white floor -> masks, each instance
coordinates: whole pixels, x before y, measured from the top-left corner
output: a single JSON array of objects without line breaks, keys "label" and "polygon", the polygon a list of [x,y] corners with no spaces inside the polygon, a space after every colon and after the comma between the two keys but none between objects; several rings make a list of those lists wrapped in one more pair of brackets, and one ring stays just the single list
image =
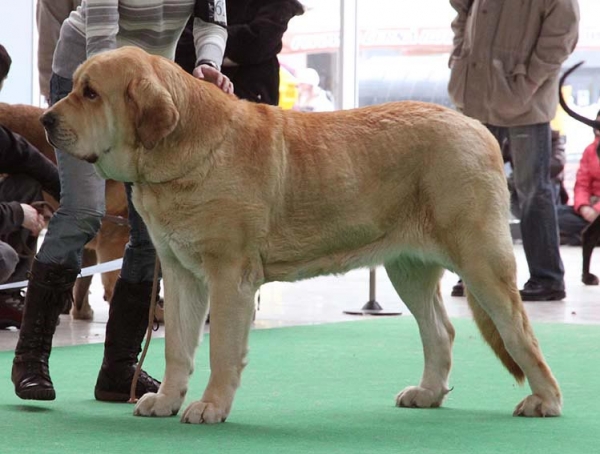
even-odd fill
[{"label": "white floor", "polygon": [[[359,309],[369,300],[369,270],[355,270],[341,277],[323,277],[295,283],[273,283],[265,285],[261,290],[261,302],[254,326],[259,329],[294,325],[363,320],[369,316],[346,315],[342,311]],[[526,307],[532,321],[589,324],[600,324],[600,287],[589,287],[581,284],[581,248],[562,246],[561,251],[566,270],[567,298],[560,302],[526,302]],[[92,322],[71,320],[69,315],[62,315],[54,340],[54,346],[72,345],[103,342],[105,326],[108,315],[108,304],[101,299],[103,292],[99,278],[94,277],[90,299],[95,315]],[[376,299],[385,310],[401,311],[403,317],[411,316],[394,291],[383,269],[377,269]],[[458,277],[451,273],[446,273],[442,281],[442,291],[450,317],[471,317],[465,298],[452,298],[450,292]],[[12,350],[16,346],[18,330],[0,330],[0,350]],[[519,285],[523,284],[529,277],[522,247],[517,244],[514,248],[518,263]],[[600,260],[592,261],[592,271],[600,276]],[[165,336],[162,326],[154,335],[158,337]]]}]

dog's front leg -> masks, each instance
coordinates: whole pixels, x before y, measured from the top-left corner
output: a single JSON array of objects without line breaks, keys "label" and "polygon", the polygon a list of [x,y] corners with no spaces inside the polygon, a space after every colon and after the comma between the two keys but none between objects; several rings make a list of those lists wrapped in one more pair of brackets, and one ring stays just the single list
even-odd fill
[{"label": "dog's front leg", "polygon": [[161,257],[162,264],[165,296],[165,347],[166,369],[162,383],[157,393],[146,393],[138,402],[133,413],[138,416],[171,416],[177,414],[186,396],[189,378],[193,371],[195,352],[199,341],[206,316],[208,304],[208,291],[204,282],[189,271],[174,261]]},{"label": "dog's front leg", "polygon": [[239,386],[242,371],[246,364],[246,357],[248,349],[248,338],[254,311],[254,296],[258,287],[257,278],[261,273],[257,273],[247,262],[243,263],[224,262],[220,260],[216,263],[205,263],[209,279],[210,303],[210,359],[211,373],[208,385],[201,399],[190,404],[182,415],[182,423],[223,423],[229,415],[236,390]]}]

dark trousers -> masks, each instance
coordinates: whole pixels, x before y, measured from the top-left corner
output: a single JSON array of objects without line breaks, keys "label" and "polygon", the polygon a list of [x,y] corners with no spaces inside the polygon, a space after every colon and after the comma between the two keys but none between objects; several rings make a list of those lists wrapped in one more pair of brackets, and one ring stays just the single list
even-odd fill
[{"label": "dark trousers", "polygon": [[[37,237],[32,236],[27,229],[22,228],[7,234],[0,235],[0,267],[0,282],[15,282],[26,280],[26,275],[30,268],[37,245]],[[27,175],[9,175],[0,181],[0,202],[8,202],[15,201],[28,204],[43,200],[42,187],[37,181]]]},{"label": "dark trousers", "polygon": [[562,205],[557,207],[558,213],[558,220],[560,232],[560,237],[561,243],[573,246],[579,246],[582,244],[581,237],[582,232],[590,223],[574,211],[573,206],[567,205]]}]

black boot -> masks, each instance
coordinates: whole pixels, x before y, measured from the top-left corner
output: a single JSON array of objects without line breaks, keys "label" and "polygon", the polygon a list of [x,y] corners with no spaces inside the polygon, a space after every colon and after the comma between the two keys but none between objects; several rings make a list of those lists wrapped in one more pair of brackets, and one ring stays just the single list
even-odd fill
[{"label": "black boot", "polygon": [[[131,283],[119,277],[116,283],[110,307],[106,331],[104,357],[95,388],[95,398],[100,401],[125,402],[129,400],[131,384],[142,343],[147,329],[152,286],[152,282]],[[136,397],[140,397],[147,392],[157,392],[160,383],[141,370],[136,387]]]},{"label": "black boot", "polygon": [[15,386],[15,392],[21,399],[44,400],[55,400],[55,391],[49,375],[48,362],[52,345],[52,340],[60,313],[67,302],[72,299],[72,290],[79,271],[59,265],[50,265],[34,260],[31,270],[25,301],[23,317],[13,363],[11,378]]}]

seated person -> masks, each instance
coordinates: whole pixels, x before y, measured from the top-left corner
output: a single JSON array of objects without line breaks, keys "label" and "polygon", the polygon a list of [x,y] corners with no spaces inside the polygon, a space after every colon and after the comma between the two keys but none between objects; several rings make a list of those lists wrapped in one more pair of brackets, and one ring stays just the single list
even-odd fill
[{"label": "seated person", "polygon": [[[42,190],[46,191],[58,201],[60,196],[60,182],[56,166],[23,138],[0,126],[0,201],[0,284],[26,280],[34,255],[37,250],[37,237],[45,225],[44,216],[33,205],[44,200]],[[0,329],[12,326],[19,328],[21,323],[24,299],[20,289],[0,290]]]},{"label": "seated person", "polygon": [[[23,138],[0,126],[0,284],[24,281],[37,248],[37,238],[45,223],[44,216],[31,205],[44,200],[42,190],[45,190],[58,201],[60,196],[60,184],[57,167]],[[0,330],[12,326],[19,328],[21,324],[24,299],[20,289],[0,290]],[[0,89],[10,69],[11,59],[4,46],[0,45]]]},{"label": "seated person", "polygon": [[[597,154],[600,143],[600,132],[594,128],[594,141],[586,147],[581,158],[574,188],[574,206],[564,205],[558,207],[558,219],[561,244],[574,245],[581,245],[581,232],[600,214],[600,162]],[[600,120],[600,110],[597,115],[597,120]]]}]

